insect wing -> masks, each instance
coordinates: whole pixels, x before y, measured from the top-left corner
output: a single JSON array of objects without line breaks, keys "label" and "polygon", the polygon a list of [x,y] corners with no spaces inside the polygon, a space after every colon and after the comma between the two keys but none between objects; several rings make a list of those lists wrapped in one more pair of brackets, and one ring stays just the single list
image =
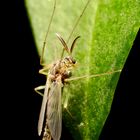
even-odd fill
[{"label": "insect wing", "polygon": [[60,79],[59,81],[53,82],[51,88],[50,92],[49,93],[47,108],[47,121],[48,127],[50,131],[51,135],[53,139],[54,140],[59,140],[61,135],[62,125],[62,115],[61,100],[61,92],[62,84]]},{"label": "insect wing", "polygon": [[50,84],[49,85],[49,80],[47,80],[45,90],[44,89],[44,94],[41,108],[40,113],[38,124],[38,133],[39,137],[41,134],[43,125],[45,112],[46,108],[46,106],[48,95],[49,88]]}]

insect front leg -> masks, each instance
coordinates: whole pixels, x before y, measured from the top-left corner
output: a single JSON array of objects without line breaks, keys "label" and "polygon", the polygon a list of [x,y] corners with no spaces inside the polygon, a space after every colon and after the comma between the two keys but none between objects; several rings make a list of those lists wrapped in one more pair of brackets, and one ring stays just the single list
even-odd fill
[{"label": "insect front leg", "polygon": [[39,91],[45,89],[45,85],[41,85],[43,86],[39,86],[33,89],[37,92],[35,93],[37,93],[42,96],[44,96],[42,95],[44,94]]},{"label": "insect front leg", "polygon": [[40,60],[40,65],[44,66],[43,59],[44,51],[46,46],[48,34],[49,34],[50,29],[54,15],[56,7],[56,0],[54,0],[54,4],[52,13],[48,27],[45,37],[43,44],[42,52]]},{"label": "insect front leg", "polygon": [[48,71],[51,67],[53,65],[49,64],[51,65],[45,65],[41,70],[40,68],[39,73],[47,76],[48,75]]}]

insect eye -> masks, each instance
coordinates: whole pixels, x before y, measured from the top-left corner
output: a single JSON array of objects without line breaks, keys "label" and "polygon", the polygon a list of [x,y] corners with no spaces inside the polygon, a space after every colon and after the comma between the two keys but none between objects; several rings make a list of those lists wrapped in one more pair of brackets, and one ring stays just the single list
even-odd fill
[{"label": "insect eye", "polygon": [[74,60],[73,58],[72,63],[75,64],[76,62],[75,58]]},{"label": "insect eye", "polygon": [[71,57],[70,59],[71,63],[75,64],[76,62],[76,60]]}]

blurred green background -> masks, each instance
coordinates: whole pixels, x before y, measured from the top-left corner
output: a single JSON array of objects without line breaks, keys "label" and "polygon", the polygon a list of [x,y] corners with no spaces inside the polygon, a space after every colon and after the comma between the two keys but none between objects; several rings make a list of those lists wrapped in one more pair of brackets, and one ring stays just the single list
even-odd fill
[{"label": "blurred green background", "polygon": [[[77,42],[73,52],[73,56],[77,61],[77,67],[73,71],[73,77],[86,75],[90,75],[103,73],[120,69],[122,69],[130,50],[136,35],[140,26],[140,1],[136,0],[91,0],[84,14],[81,18],[79,23],[76,28],[68,44],[70,46],[73,40],[76,36],[80,35],[81,37]],[[64,99],[68,100],[68,110],[72,113],[73,118],[72,119],[64,109],[63,112],[63,119],[65,124],[75,139],[76,140],[98,140],[101,131],[110,109],[114,93],[119,77],[120,73],[116,73],[106,76],[102,76],[94,78],[80,80],[71,82],[70,85],[66,85],[63,94]],[[55,34],[56,32],[60,34],[67,41],[68,38],[76,21],[80,15],[88,0],[71,0],[67,1],[63,0],[57,0],[56,9],[54,17],[47,40],[47,46],[45,50],[44,60],[46,64],[52,63],[54,61],[60,58],[62,50],[62,47],[60,43]],[[39,55],[41,54],[43,43],[51,15],[54,3],[54,0],[26,0],[25,2],[31,24]]]}]

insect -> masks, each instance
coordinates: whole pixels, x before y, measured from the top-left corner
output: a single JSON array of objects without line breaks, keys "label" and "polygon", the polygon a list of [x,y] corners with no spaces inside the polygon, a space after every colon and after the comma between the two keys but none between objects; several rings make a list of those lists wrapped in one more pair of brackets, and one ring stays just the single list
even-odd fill
[{"label": "insect", "polygon": [[[50,139],[56,140],[60,140],[62,128],[62,110],[61,99],[62,89],[67,82],[72,80],[76,80],[88,77],[90,78],[92,77],[96,77],[102,75],[107,75],[116,72],[120,72],[120,70],[101,74],[86,76],[77,77],[73,78],[70,78],[72,74],[71,71],[75,66],[76,62],[72,55],[73,50],[75,46],[76,42],[80,37],[81,36],[77,36],[72,43],[70,47],[67,46],[68,40],[67,42],[62,38],[60,34],[56,33],[56,35],[59,40],[62,44],[63,48],[63,51],[60,59],[53,63],[49,65],[45,65],[42,64],[43,58],[44,50],[46,46],[46,41],[50,28],[52,20],[54,15],[56,4],[56,0],[54,0],[54,6],[52,14],[48,28],[43,46],[42,53],[40,60],[40,64],[44,65],[42,69],[38,72],[47,76],[46,85],[44,86],[40,86],[36,88],[35,89],[36,92],[42,95],[43,94],[39,92],[39,90],[44,89],[44,93],[43,98],[41,109],[38,124],[38,133],[40,136],[43,130],[44,119],[46,118],[45,126],[43,134],[43,140],[52,140]],[[69,39],[72,35],[82,16],[88,5],[91,0],[88,0],[78,19],[73,28],[69,37]],[[69,56],[63,57],[64,51],[66,51],[68,55]]]}]

